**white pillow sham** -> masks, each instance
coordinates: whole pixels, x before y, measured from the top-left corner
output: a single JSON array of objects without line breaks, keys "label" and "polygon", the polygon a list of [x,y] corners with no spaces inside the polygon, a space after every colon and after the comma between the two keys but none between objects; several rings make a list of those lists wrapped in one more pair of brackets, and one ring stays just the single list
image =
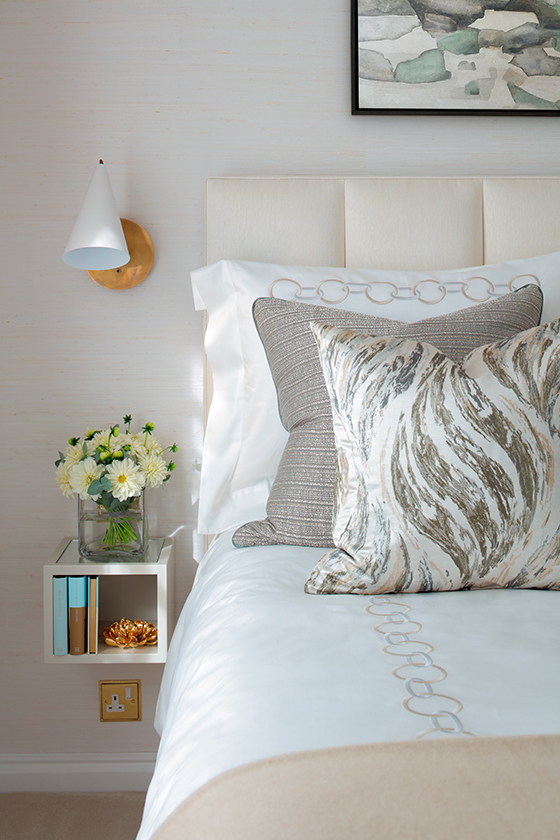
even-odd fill
[{"label": "white pillow sham", "polygon": [[252,305],[256,298],[269,295],[319,305],[337,301],[333,306],[350,311],[381,315],[410,323],[429,317],[456,311],[532,282],[539,284],[544,294],[543,322],[560,316],[560,251],[552,254],[486,266],[433,272],[411,272],[349,269],[333,267],[301,267],[233,260],[224,260],[191,273],[196,310],[207,309],[208,317],[205,346],[213,377],[213,396],[206,427],[202,463],[198,526],[199,533],[213,534],[255,519],[266,517],[266,503],[288,435],[280,420],[276,391],[265,353],[253,320]]}]

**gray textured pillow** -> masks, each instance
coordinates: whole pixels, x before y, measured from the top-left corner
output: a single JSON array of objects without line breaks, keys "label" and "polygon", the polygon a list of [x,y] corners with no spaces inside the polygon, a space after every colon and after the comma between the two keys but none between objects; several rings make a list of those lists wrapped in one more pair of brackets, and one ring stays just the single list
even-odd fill
[{"label": "gray textured pillow", "polygon": [[318,319],[336,327],[362,330],[377,335],[403,337],[431,343],[452,360],[459,362],[476,347],[511,337],[539,324],[542,307],[542,292],[536,285],[527,285],[517,291],[454,313],[423,320],[411,324],[348,311],[269,298],[258,298],[253,305],[254,319],[266,352],[277,391],[282,422],[290,434],[267,504],[267,518],[242,525],[233,536],[234,546],[282,544],[333,547],[332,529],[336,455],[331,406],[310,322]]}]

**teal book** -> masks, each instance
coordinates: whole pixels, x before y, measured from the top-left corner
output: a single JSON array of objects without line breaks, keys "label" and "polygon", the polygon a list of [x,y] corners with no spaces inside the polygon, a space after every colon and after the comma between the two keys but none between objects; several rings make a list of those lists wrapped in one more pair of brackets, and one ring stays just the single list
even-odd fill
[{"label": "teal book", "polygon": [[53,588],[53,653],[56,655],[67,655],[69,651],[68,599],[68,585],[66,576],[54,576],[52,580]]},{"label": "teal book", "polygon": [[72,655],[81,655],[86,653],[87,649],[86,644],[87,640],[86,636],[87,628],[87,586],[88,578],[85,576],[70,576],[68,579],[68,603],[69,625],[69,653]]}]

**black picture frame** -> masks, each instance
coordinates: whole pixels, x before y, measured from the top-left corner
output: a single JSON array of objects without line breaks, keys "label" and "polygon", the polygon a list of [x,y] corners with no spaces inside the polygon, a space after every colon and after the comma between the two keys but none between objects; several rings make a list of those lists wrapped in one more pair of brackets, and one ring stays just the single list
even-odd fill
[{"label": "black picture frame", "polygon": [[[487,10],[488,2],[481,3],[485,8],[484,17],[488,11],[509,15],[511,20],[523,28],[511,35],[509,30],[484,30],[480,18],[466,26],[453,27],[456,21],[441,15],[428,18],[429,0],[351,0],[351,115],[532,116],[560,116],[560,13],[541,0],[527,0],[527,11]],[[428,42],[428,50],[405,59],[396,50],[394,60],[380,53],[372,59],[364,50],[375,53],[376,40],[364,41],[364,34],[382,35],[383,14],[360,14],[371,7],[401,9],[408,7],[419,14],[418,19],[423,32],[415,34],[416,42]],[[547,91],[558,88],[558,100],[544,99],[530,91],[539,90],[539,85]],[[478,53],[450,53],[445,44],[464,49],[478,46]],[[433,40],[433,50],[443,54],[430,56],[430,61],[437,57],[436,67],[427,66],[426,52],[431,52]],[[423,60],[426,76],[440,74],[444,78],[416,81],[422,73]],[[434,36],[433,20],[437,26],[449,27],[449,32]],[[549,71],[544,78],[538,77],[541,66]],[[492,96],[499,101],[499,107],[492,107]],[[441,106],[447,94],[450,105]],[[456,18],[461,23],[466,21],[457,13]],[[380,77],[366,79],[364,73]],[[391,50],[398,39],[388,43]],[[375,22],[379,23],[379,32],[375,32]],[[431,26],[431,32],[425,31],[425,26]],[[359,47],[364,43],[370,43],[369,47]],[[511,96],[511,108],[506,105]],[[524,15],[528,23],[521,23]],[[526,87],[521,87],[516,81],[522,82]],[[522,0],[516,7],[525,5]],[[466,46],[461,48],[461,38]]]}]

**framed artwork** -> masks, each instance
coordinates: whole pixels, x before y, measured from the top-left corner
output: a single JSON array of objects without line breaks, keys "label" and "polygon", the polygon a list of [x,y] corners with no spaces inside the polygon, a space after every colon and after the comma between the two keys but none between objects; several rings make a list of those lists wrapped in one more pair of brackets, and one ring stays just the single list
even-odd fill
[{"label": "framed artwork", "polygon": [[352,94],[352,114],[534,115],[551,116],[560,114],[560,0],[408,0],[351,0]]}]

